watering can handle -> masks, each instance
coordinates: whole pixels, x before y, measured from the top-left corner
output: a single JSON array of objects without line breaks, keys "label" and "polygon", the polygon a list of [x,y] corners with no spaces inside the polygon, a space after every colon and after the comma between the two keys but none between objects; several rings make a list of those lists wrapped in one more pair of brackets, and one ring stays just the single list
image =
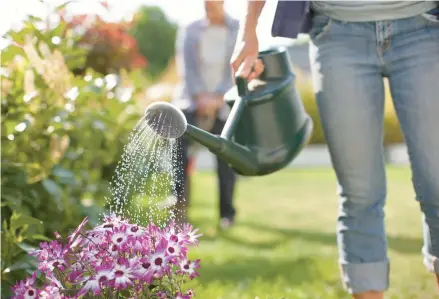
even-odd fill
[{"label": "watering can handle", "polygon": [[248,94],[248,84],[246,79],[242,77],[238,76],[235,79],[237,87],[238,95],[240,96],[244,96]]},{"label": "watering can handle", "polygon": [[244,96],[248,95],[248,90],[247,81],[245,78],[237,76],[235,79],[236,84],[238,93],[238,97],[234,103],[227,120],[222,130],[221,137],[226,140],[231,140],[235,130],[236,125],[239,123],[245,105],[245,101]]}]

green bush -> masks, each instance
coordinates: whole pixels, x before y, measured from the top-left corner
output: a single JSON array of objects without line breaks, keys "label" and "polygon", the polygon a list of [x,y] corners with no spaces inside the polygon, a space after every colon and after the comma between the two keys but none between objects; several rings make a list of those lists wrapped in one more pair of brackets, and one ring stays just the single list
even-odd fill
[{"label": "green bush", "polygon": [[43,29],[37,26],[45,23],[39,19],[31,17],[20,31],[7,33],[12,42],[2,53],[1,87],[2,97],[1,105],[2,111],[1,125],[2,153],[1,161],[2,205],[1,249],[2,293],[5,298],[9,296],[9,286],[34,269],[34,261],[25,254],[28,250],[38,245],[38,241],[51,239],[55,231],[66,236],[85,216],[89,216],[90,224],[95,224],[108,196],[108,186],[130,133],[140,117],[140,111],[131,94],[136,90],[125,82],[126,76],[110,75],[103,77],[89,70],[82,76],[75,76],[71,70],[83,66],[86,53],[75,45],[78,37],[61,22],[53,27]]},{"label": "green bush", "polygon": [[[302,80],[298,85],[299,92],[301,96],[306,110],[310,116],[313,120],[314,124],[314,130],[313,135],[311,139],[310,144],[324,144],[325,142],[323,131],[322,129],[314,94],[313,89],[310,83]],[[386,145],[403,143],[404,142],[397,117],[396,117],[391,100],[391,95],[386,85],[386,105],[384,123],[385,132],[384,133],[384,144]]]},{"label": "green bush", "polygon": [[145,72],[152,78],[156,80],[168,66],[170,61],[174,56],[174,50],[177,31],[177,25],[171,22],[160,7],[154,6],[141,6],[136,13],[130,29],[130,34],[136,38],[140,53],[148,59],[148,65]]}]

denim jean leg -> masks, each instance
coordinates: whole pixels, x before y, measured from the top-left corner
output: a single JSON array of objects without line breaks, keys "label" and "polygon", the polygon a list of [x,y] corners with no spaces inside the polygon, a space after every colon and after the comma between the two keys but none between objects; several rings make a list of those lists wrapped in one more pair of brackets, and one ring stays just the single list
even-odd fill
[{"label": "denim jean leg", "polygon": [[385,291],[388,287],[389,266],[384,221],[384,209],[386,194],[386,177],[382,142],[383,134],[384,95],[383,80],[374,42],[374,27],[369,23],[344,23],[332,21],[330,25],[323,27],[328,31],[324,34],[316,30],[316,36],[311,33],[310,58],[313,75],[313,82],[322,125],[339,185],[339,211],[337,234],[342,280],[348,293],[356,294],[368,291]]},{"label": "denim jean leg", "polygon": [[394,31],[391,43],[391,48],[385,58],[389,66],[389,80],[395,107],[407,145],[412,169],[412,179],[417,198],[423,215],[424,243],[423,251],[425,264],[430,271],[439,273],[439,204],[439,68],[439,21],[434,22],[420,16],[396,22],[392,30]]}]

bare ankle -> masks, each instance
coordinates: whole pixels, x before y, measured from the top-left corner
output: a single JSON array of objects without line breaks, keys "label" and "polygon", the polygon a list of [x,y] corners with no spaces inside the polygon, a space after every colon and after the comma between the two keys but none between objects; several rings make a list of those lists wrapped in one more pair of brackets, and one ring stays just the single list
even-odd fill
[{"label": "bare ankle", "polygon": [[370,291],[372,292],[367,292],[359,294],[357,294],[353,295],[353,299],[383,299],[384,297],[384,293],[382,292],[378,292]]}]

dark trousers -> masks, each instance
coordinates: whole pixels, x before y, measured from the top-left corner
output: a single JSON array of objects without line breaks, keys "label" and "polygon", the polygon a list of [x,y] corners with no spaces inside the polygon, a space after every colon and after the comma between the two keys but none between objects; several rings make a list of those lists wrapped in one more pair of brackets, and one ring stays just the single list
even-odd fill
[{"label": "dark trousers", "polygon": [[[235,210],[233,206],[233,198],[236,181],[236,175],[233,169],[230,168],[227,163],[216,156],[217,164],[217,171],[219,191],[219,210],[220,218],[227,217],[225,218],[233,219],[235,215]],[[176,187],[177,197],[180,202],[184,200],[186,204],[189,204],[190,192],[190,187],[188,169],[189,160],[188,153],[189,147],[192,142],[194,142],[184,135],[180,138],[179,157],[177,166],[179,169],[177,170]],[[210,133],[220,135],[225,123],[217,117]],[[192,112],[184,112],[188,123],[194,125],[196,122],[195,114]]]}]

